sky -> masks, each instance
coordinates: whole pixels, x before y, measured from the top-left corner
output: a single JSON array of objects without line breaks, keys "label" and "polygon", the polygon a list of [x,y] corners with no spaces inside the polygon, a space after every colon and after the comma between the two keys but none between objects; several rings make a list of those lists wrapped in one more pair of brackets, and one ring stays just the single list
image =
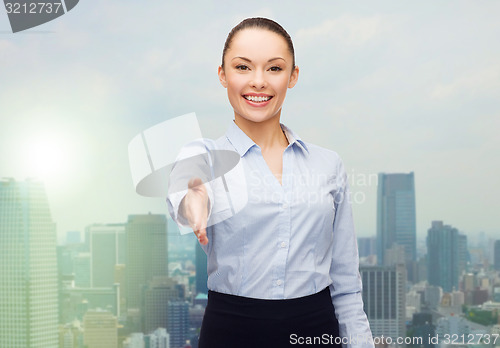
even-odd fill
[{"label": "sky", "polygon": [[496,134],[500,128],[500,1],[403,1],[394,0],[376,1],[254,1],[250,4],[231,1],[150,1],[110,0],[98,2],[82,0],[73,10],[55,20],[35,28],[12,34],[5,10],[0,7],[0,176],[24,180],[29,177],[44,180],[53,219],[56,223],[60,242],[68,230],[83,230],[88,224],[125,222],[129,214],[159,213],[168,215],[165,199],[138,196],[133,186],[128,161],[128,143],[140,132],[161,122],[191,112],[196,112],[203,136],[215,139],[224,134],[234,116],[225,91],[217,77],[224,41],[230,29],[246,17],[263,16],[278,21],[291,34],[300,71],[298,84],[288,92],[280,119],[304,140],[337,151],[342,158],[349,176],[354,199],[353,207],[357,236],[376,235],[376,173],[415,173],[417,220],[417,236],[424,237],[433,220],[441,220],[472,236],[482,232],[493,238],[500,238],[500,224],[498,217],[500,190],[500,137]]}]

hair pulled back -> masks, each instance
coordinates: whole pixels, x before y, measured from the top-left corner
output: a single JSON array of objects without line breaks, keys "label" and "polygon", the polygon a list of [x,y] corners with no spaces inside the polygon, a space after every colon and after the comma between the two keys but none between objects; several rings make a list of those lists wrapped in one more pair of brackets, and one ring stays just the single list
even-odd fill
[{"label": "hair pulled back", "polygon": [[234,27],[229,33],[225,42],[222,55],[222,63],[221,65],[224,69],[224,59],[227,51],[230,47],[232,41],[235,35],[240,31],[245,29],[254,28],[265,29],[275,33],[279,35],[284,38],[287,43],[289,51],[291,54],[293,59],[292,62],[292,72],[295,67],[295,58],[294,49],[291,37],[281,25],[274,21],[270,19],[261,17],[255,17],[251,18],[247,18]]}]

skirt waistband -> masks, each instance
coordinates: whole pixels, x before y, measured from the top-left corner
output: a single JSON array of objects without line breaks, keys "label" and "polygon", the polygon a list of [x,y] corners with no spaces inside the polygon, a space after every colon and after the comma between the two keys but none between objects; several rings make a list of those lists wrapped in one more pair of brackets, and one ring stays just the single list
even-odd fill
[{"label": "skirt waistband", "polygon": [[261,299],[221,293],[209,290],[208,297],[207,310],[232,315],[238,314],[257,319],[262,318],[277,318],[303,316],[308,314],[327,310],[331,310],[332,304],[329,286],[316,294],[308,295],[303,297],[288,299]]}]

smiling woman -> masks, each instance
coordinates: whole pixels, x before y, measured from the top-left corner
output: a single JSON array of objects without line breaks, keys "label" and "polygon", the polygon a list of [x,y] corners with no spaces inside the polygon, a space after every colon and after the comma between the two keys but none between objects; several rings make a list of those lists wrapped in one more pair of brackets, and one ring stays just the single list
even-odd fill
[{"label": "smiling woman", "polygon": [[[266,18],[248,18],[232,29],[225,43],[218,75],[221,84],[226,90],[235,115],[225,135],[214,141],[214,148],[235,151],[243,170],[240,176],[222,185],[211,184],[216,178],[213,174],[207,185],[191,171],[184,173],[176,165],[172,171],[171,183],[179,173],[190,179],[181,194],[167,196],[169,213],[180,226],[191,227],[207,255],[208,299],[201,328],[198,348],[225,347],[292,347],[304,338],[331,337],[328,346],[341,348],[340,338],[362,337],[364,342],[349,344],[350,348],[373,348],[372,336],[361,298],[362,287],[347,175],[338,153],[304,141],[281,121],[282,109],[288,89],[293,88],[298,81],[299,69],[295,64],[293,45],[289,35],[278,23]],[[228,212],[231,204],[244,207],[236,214],[222,217],[216,212]],[[215,173],[215,166],[207,160],[207,172]],[[224,198],[231,190],[231,202]]]}]

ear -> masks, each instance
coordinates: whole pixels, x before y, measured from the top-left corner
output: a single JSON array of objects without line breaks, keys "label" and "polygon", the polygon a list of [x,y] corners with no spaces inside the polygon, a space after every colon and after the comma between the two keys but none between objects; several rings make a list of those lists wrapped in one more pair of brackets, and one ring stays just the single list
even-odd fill
[{"label": "ear", "polygon": [[227,88],[227,83],[225,73],[223,68],[221,67],[223,66],[219,66],[218,69],[218,74],[221,85],[225,88]]},{"label": "ear", "polygon": [[297,82],[299,74],[299,67],[297,66],[295,66],[294,70],[293,70],[289,81],[288,88],[293,88]]}]

